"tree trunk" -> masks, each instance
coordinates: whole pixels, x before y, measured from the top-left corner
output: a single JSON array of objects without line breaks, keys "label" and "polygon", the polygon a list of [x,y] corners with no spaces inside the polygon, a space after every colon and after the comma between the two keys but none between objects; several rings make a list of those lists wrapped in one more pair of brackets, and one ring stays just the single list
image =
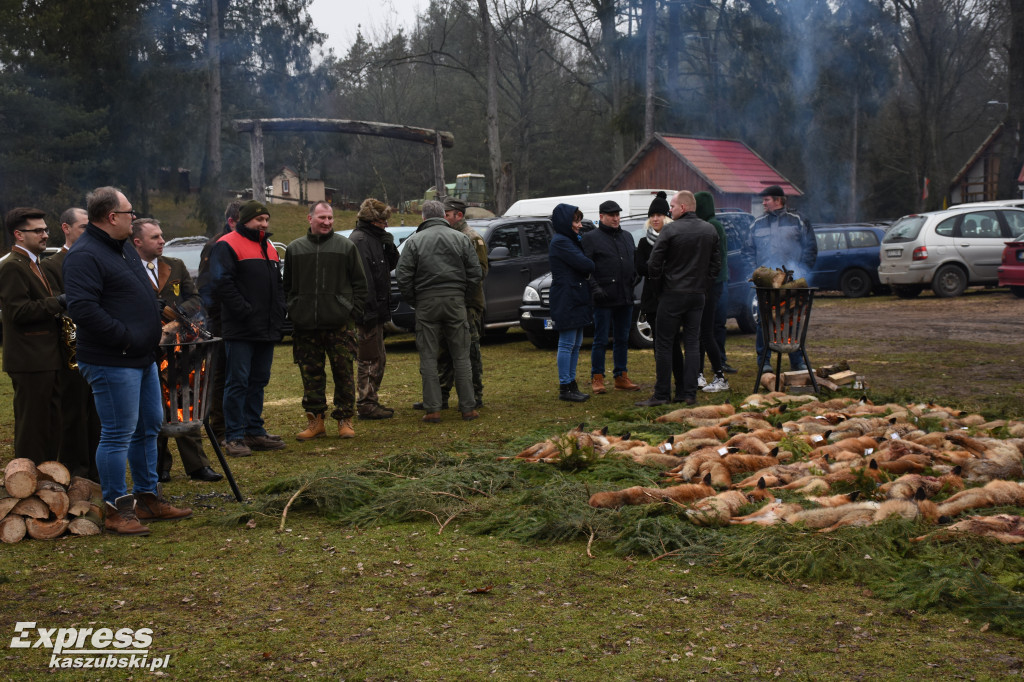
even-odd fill
[{"label": "tree trunk", "polygon": [[1007,108],[1004,129],[1001,144],[998,197],[1005,199],[1022,196],[1018,185],[1017,179],[1024,162],[1024,137],[1022,128],[1024,120],[1024,2],[1009,2],[1010,22],[1010,34],[1008,52],[1008,69]]},{"label": "tree trunk", "polygon": [[644,137],[645,142],[651,138],[655,131],[655,101],[656,79],[655,30],[657,23],[657,0],[644,0],[643,11],[643,20],[646,37],[646,75],[645,98]]},{"label": "tree trunk", "polygon": [[[494,190],[495,214],[502,215],[508,207],[508,185],[503,169],[498,111],[497,58],[494,42],[493,30],[487,0],[477,0],[483,33],[483,42],[487,63],[487,140],[489,155],[489,162]],[[444,191],[442,186],[438,191]]]},{"label": "tree trunk", "polygon": [[208,105],[206,153],[201,178],[200,208],[201,218],[206,224],[207,234],[212,237],[220,232],[219,203],[223,200],[221,140],[222,116],[221,61],[219,7],[219,0],[208,0],[207,54],[208,58]]}]

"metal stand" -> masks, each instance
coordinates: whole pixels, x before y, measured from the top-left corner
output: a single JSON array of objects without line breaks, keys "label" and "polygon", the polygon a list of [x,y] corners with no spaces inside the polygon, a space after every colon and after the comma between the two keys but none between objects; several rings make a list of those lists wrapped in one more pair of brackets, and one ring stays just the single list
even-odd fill
[{"label": "metal stand", "polygon": [[238,502],[242,502],[243,499],[238,486],[233,476],[229,466],[212,429],[209,423],[209,416],[202,422],[208,437],[220,463],[223,471],[230,485],[235,497]]},{"label": "metal stand", "polygon": [[809,323],[814,289],[807,288],[776,289],[757,287],[757,293],[759,317],[765,347],[762,355],[758,359],[758,370],[753,392],[758,393],[764,365],[770,362],[771,353],[776,351],[775,392],[781,389],[781,366],[783,353],[799,352],[805,364],[814,392],[819,394],[819,388],[809,359],[805,349],[805,341]]}]

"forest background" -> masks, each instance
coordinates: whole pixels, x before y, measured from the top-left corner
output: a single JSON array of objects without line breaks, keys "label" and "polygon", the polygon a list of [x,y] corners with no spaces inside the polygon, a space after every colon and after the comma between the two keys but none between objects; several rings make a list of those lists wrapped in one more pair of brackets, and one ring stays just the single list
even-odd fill
[{"label": "forest background", "polygon": [[[489,183],[488,205],[499,213],[514,199],[601,190],[653,132],[742,140],[807,194],[800,210],[817,222],[885,219],[942,205],[950,179],[999,123],[1006,126],[999,170],[1000,197],[1018,196],[1017,175],[1024,161],[1020,131],[1024,110],[1024,3],[1001,0],[434,0],[411,24],[359,33],[343,55],[324,50],[326,26],[313,25],[307,0],[3,0],[0,4],[0,211],[29,203],[57,213],[100,184],[123,187],[138,210],[148,214],[151,191],[199,194],[197,216],[210,232],[218,229],[226,197],[250,186],[248,137],[235,132],[235,119],[296,116],[370,120],[452,131],[456,146],[444,151],[449,183],[457,172],[484,173]],[[375,196],[395,205],[421,197],[434,180],[430,146],[390,139],[309,132],[265,136],[267,177],[287,164],[304,177],[317,174],[336,188],[335,203]],[[190,170],[190,188],[177,186],[178,168]]]}]

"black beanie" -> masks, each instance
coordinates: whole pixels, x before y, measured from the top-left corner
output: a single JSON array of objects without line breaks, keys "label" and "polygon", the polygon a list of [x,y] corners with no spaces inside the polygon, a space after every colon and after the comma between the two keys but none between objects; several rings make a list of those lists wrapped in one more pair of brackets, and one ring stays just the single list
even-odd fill
[{"label": "black beanie", "polygon": [[663,191],[659,191],[650,205],[648,212],[648,217],[657,214],[668,216],[670,213],[670,208],[668,203],[666,200],[667,194]]},{"label": "black beanie", "polygon": [[255,200],[251,200],[242,205],[239,212],[238,225],[244,225],[253,219],[261,215],[265,215],[270,216],[269,212],[263,204]]}]

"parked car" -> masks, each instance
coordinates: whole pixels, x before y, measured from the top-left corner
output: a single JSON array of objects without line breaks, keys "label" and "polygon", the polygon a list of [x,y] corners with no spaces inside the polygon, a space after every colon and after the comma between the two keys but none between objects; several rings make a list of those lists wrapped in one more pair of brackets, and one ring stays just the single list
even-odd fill
[{"label": "parked car", "polygon": [[[394,236],[396,246],[398,246],[416,232],[418,226],[408,226],[402,225],[400,226],[389,226],[385,229]],[[353,229],[347,229],[335,232],[347,238],[351,236]]]},{"label": "parked car", "polygon": [[881,224],[839,224],[815,226],[814,231],[818,252],[814,270],[808,280],[809,286],[825,290],[839,290],[847,297],[855,298],[869,295],[873,291],[879,291],[884,288],[879,279],[878,268],[880,262],[879,247],[887,231]]},{"label": "parked car", "polygon": [[[743,333],[753,333],[756,329],[756,297],[748,279],[753,269],[752,261],[748,253],[749,229],[754,219],[750,213],[731,211],[715,215],[723,224],[728,239],[729,295],[729,308],[728,317],[735,318]],[[529,284],[523,292],[520,310],[520,324],[530,341],[538,348],[549,348],[557,346],[557,334],[551,321],[549,295],[552,276],[548,273]],[[638,348],[653,348],[653,332],[644,314],[639,312],[639,304],[642,287],[642,280],[636,284],[634,310],[636,317],[630,331],[630,346]],[[626,219],[621,222],[622,229],[631,232],[636,243],[643,237],[646,219]],[[585,333],[592,334],[592,329],[588,328]]]},{"label": "parked car", "polygon": [[1024,209],[999,206],[977,206],[968,204],[941,211],[909,215],[897,220],[887,233],[880,249],[879,279],[882,283],[890,285],[897,296],[904,298],[917,297],[926,286],[930,286],[937,296],[945,298],[960,296],[969,285],[997,285],[999,281],[998,271],[1006,241],[1024,236]]},{"label": "parked car", "polygon": [[1019,236],[1014,240],[1006,243],[1002,256],[1002,265],[997,269],[999,286],[1008,286],[1013,294],[1019,298],[1024,298],[1024,236]]},{"label": "parked car", "polygon": [[[553,232],[549,219],[534,217],[502,218],[467,220],[483,239],[489,253],[489,271],[484,281],[486,308],[483,320],[485,330],[494,333],[502,332],[519,323],[519,304],[523,289],[527,283],[548,270],[548,246]],[[391,306],[392,322],[397,331],[412,331],[415,327],[415,311],[401,298],[393,271],[391,277]],[[406,241],[399,245],[400,251],[404,248]]]}]

